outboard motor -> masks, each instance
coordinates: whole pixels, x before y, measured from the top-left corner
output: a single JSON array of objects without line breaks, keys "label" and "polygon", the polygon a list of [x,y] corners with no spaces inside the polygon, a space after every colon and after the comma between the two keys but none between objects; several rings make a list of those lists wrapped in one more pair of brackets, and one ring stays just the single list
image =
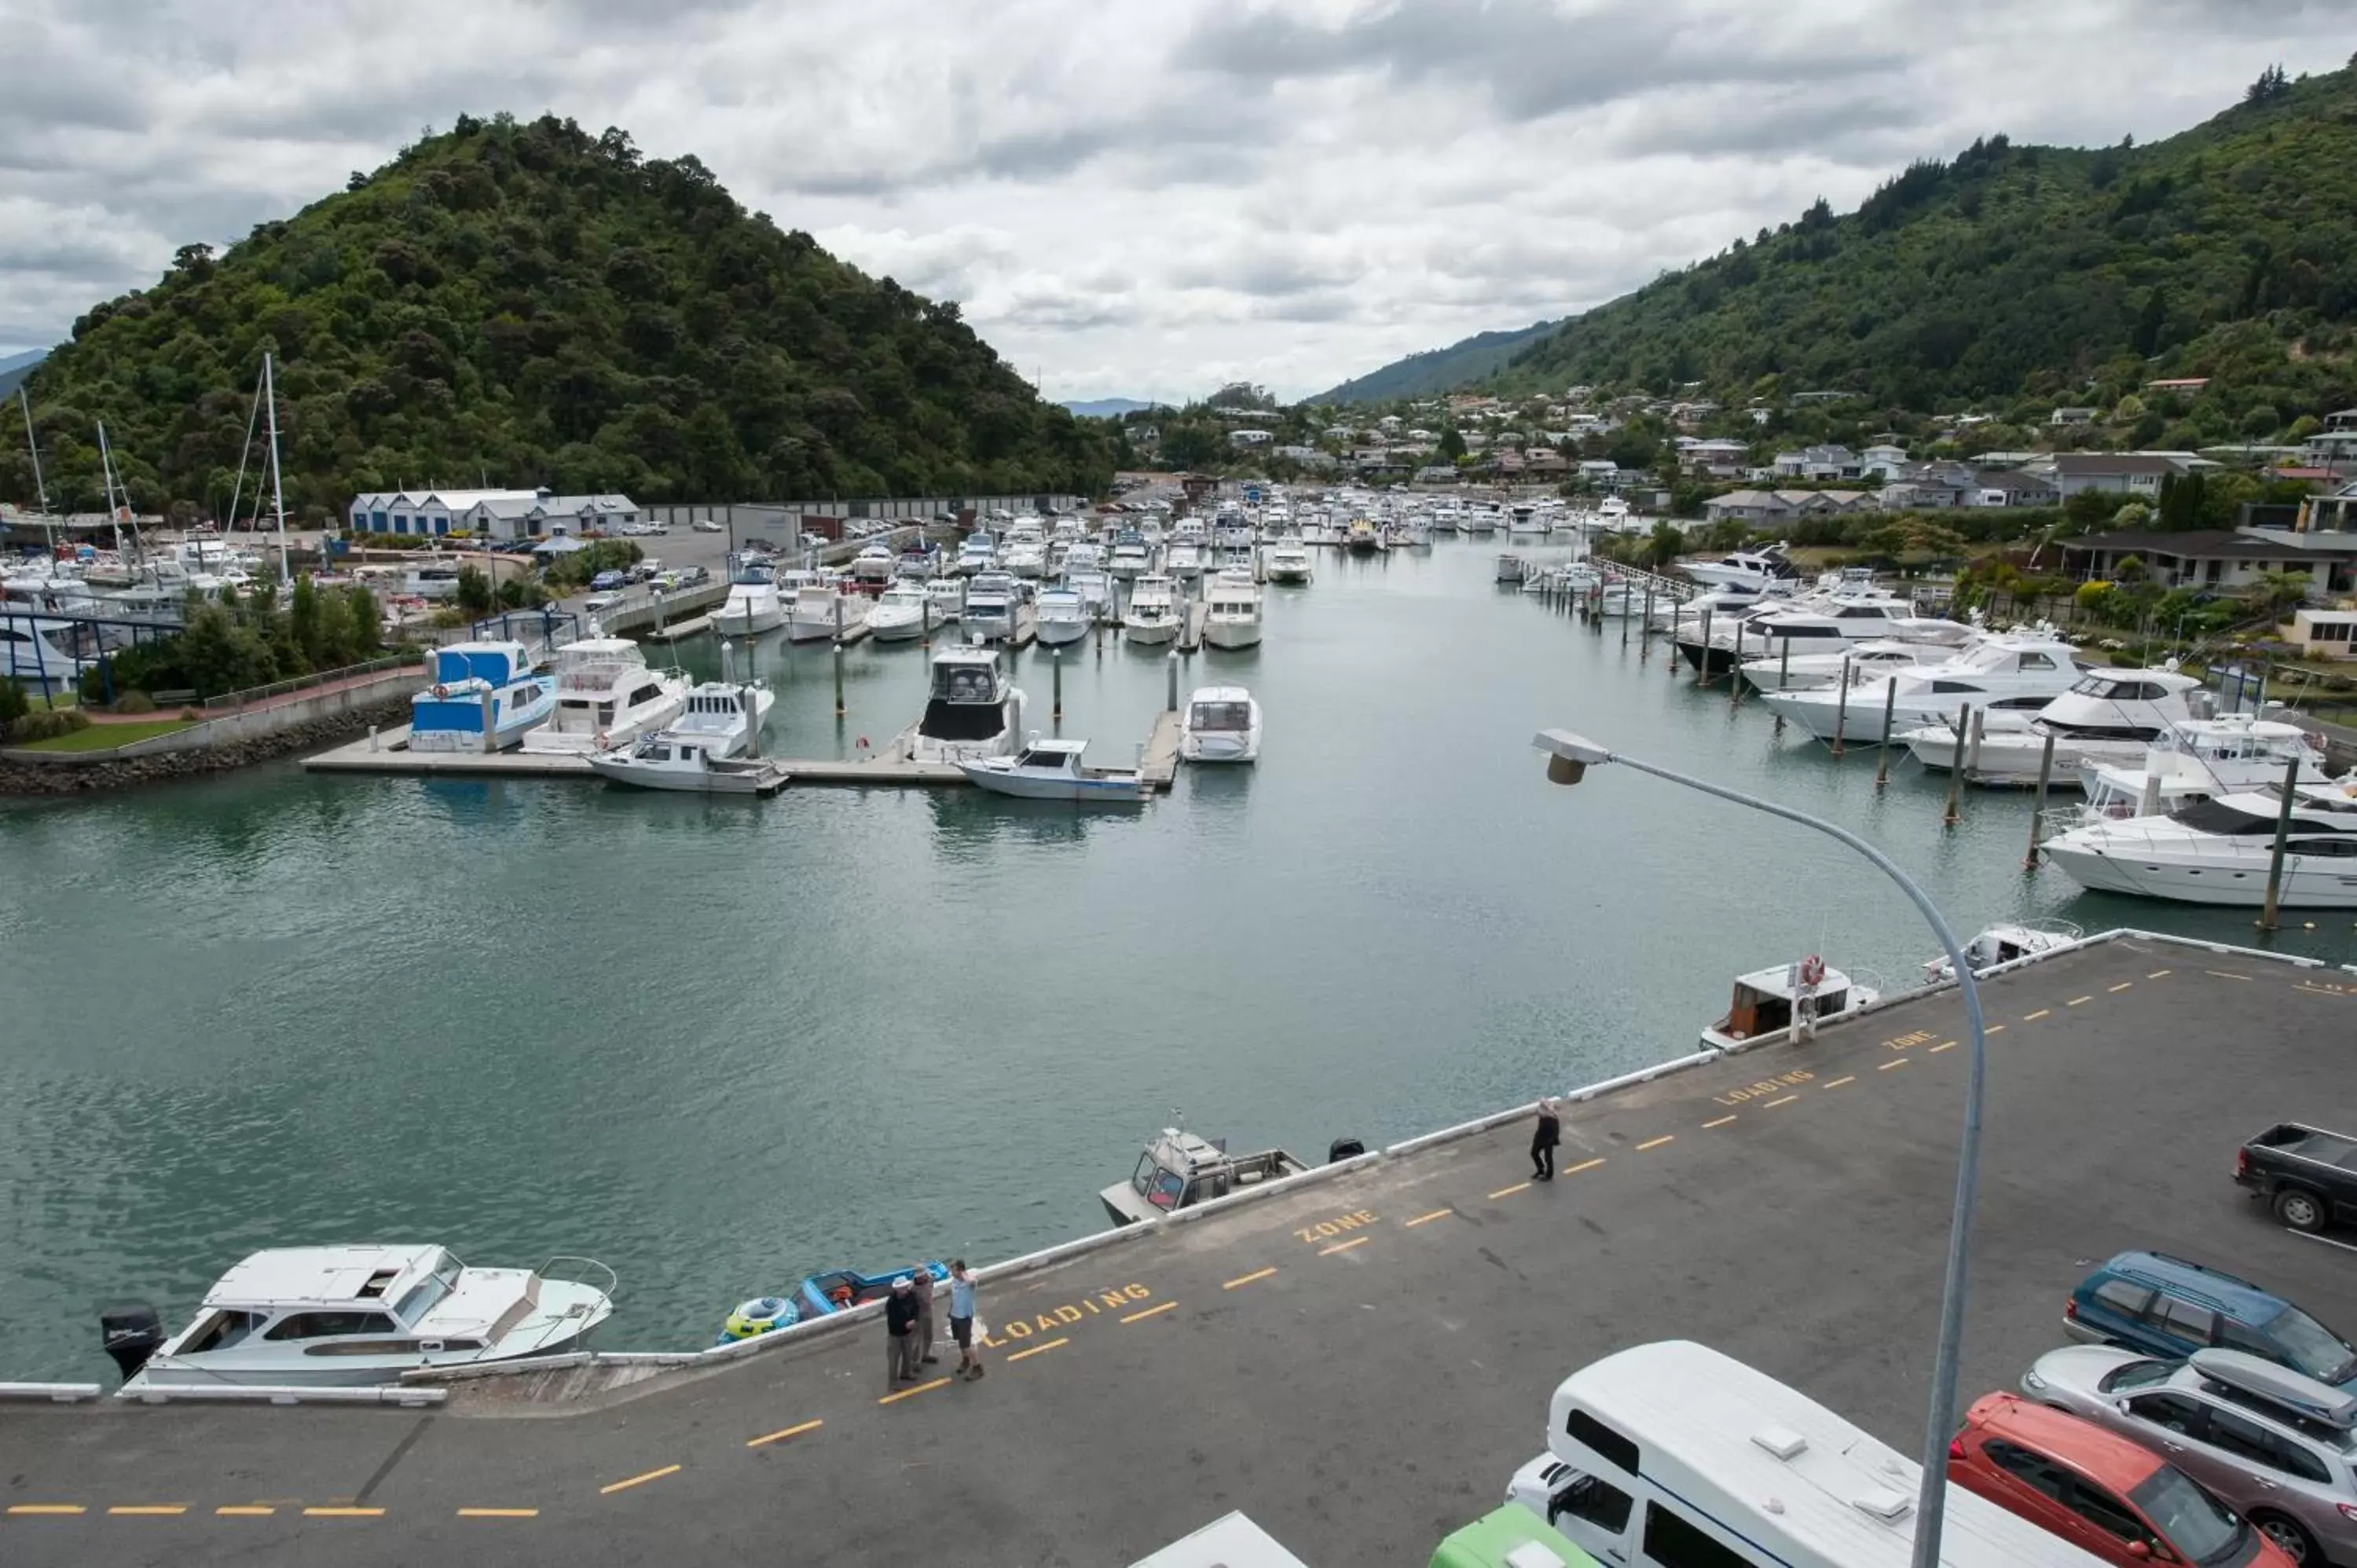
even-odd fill
[{"label": "outboard motor", "polygon": [[116,1363],[125,1381],[136,1374],[167,1338],[157,1309],[143,1302],[109,1307],[100,1313],[104,1350]]},{"label": "outboard motor", "polygon": [[1354,1137],[1346,1136],[1333,1141],[1329,1145],[1329,1164],[1361,1155],[1366,1152],[1361,1141]]}]

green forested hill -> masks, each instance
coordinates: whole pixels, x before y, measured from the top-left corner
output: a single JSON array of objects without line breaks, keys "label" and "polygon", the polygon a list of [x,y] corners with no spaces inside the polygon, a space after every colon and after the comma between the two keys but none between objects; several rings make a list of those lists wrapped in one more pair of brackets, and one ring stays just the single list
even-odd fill
[{"label": "green forested hill", "polygon": [[1485,377],[1507,363],[1516,351],[1554,331],[1559,323],[1544,321],[1519,329],[1483,332],[1445,348],[1407,356],[1304,401],[1318,405],[1383,402],[1421,396],[1462,386]]},{"label": "green forested hill", "polygon": [[2255,431],[2269,408],[2284,416],[2357,402],[2351,371],[2352,320],[2357,320],[2357,70],[2292,81],[2270,71],[2235,108],[2162,143],[2084,151],[1980,141],[1951,163],[1919,163],[1884,186],[1856,212],[1836,218],[1822,200],[1796,220],[1566,322],[1497,374],[1496,384],[1516,392],[1613,382],[1657,389],[1698,380],[1718,392],[1744,392],[1769,375],[1781,390],[1856,389],[1885,405],[1928,409],[1945,400],[2035,396],[2072,403],[2092,381],[2125,388],[2147,377],[2216,374],[2242,390],[2241,405],[2215,415]]},{"label": "green forested hill", "polygon": [[[94,424],[101,418],[137,505],[228,504],[262,351],[274,349],[288,507],[341,509],[354,490],[403,484],[542,483],[563,491],[621,491],[650,500],[1102,489],[1112,471],[1101,435],[1035,392],[959,319],[958,309],[869,277],[737,204],[696,159],[642,160],[620,131],[593,137],[569,121],[515,122],[466,120],[287,220],[265,223],[218,258],[191,245],[156,286],[95,306],[29,382],[53,500],[95,506],[100,492]],[[33,481],[19,441],[0,448],[0,493],[29,502]]]}]

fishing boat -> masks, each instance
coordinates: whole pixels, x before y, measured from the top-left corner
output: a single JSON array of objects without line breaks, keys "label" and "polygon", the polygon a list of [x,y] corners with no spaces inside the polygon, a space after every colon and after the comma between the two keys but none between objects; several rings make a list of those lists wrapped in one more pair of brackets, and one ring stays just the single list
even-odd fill
[{"label": "fishing boat", "polygon": [[738,637],[762,634],[779,628],[786,623],[786,608],[777,587],[774,568],[767,562],[741,555],[732,558],[728,593],[723,605],[713,612],[713,631],[721,636]]},{"label": "fishing boat", "polygon": [[1147,1222],[1185,1208],[1304,1173],[1310,1167],[1280,1148],[1241,1156],[1227,1154],[1223,1141],[1211,1141],[1175,1127],[1164,1129],[1147,1144],[1129,1179],[1102,1189],[1101,1200],[1116,1226]]},{"label": "fishing boat", "polygon": [[910,740],[910,759],[921,763],[953,763],[1011,753],[1019,745],[1025,695],[1008,681],[1003,652],[994,648],[970,646],[938,649],[932,656],[928,705]]},{"label": "fishing boat", "polygon": [[1211,579],[1206,589],[1203,640],[1211,646],[1224,650],[1239,650],[1258,645],[1263,636],[1263,605],[1261,590],[1248,571],[1223,571]]},{"label": "fishing boat", "polygon": [[1036,639],[1049,647],[1070,645],[1085,639],[1094,620],[1089,603],[1079,589],[1070,585],[1042,590],[1037,600]]},{"label": "fishing boat", "polygon": [[941,620],[925,585],[904,580],[883,592],[870,607],[866,621],[872,635],[880,642],[916,640],[929,634]]},{"label": "fishing boat", "polygon": [[683,710],[690,684],[683,671],[651,669],[639,645],[631,639],[592,636],[557,649],[552,671],[556,701],[549,720],[523,735],[522,750],[532,754],[583,754],[625,744],[641,735],[663,728]]},{"label": "fishing boat", "polygon": [[1727,1051],[1767,1036],[1790,1031],[1803,1038],[1814,1026],[1853,1015],[1878,999],[1879,992],[1812,955],[1795,963],[1780,964],[1738,976],[1727,1015],[1700,1032],[1704,1047]]},{"label": "fishing boat", "polygon": [[689,693],[684,712],[668,729],[640,737],[627,747],[594,752],[586,758],[594,772],[611,782],[631,788],[712,794],[770,794],[784,784],[784,775],[778,764],[759,759],[758,739],[776,699],[775,693],[759,682],[740,686],[716,682],[701,684]]},{"label": "fishing boat", "polygon": [[1176,641],[1185,619],[1178,599],[1176,581],[1164,575],[1146,575],[1135,580],[1123,617],[1124,636],[1133,644],[1156,645]]},{"label": "fishing boat", "polygon": [[[2024,920],[1996,923],[1982,930],[1963,946],[1965,959],[1976,977],[1997,967],[2029,958],[2056,951],[2083,940],[2083,929],[2064,921]],[[1944,953],[1925,961],[1922,967],[1928,981],[1938,982],[1954,979],[1954,964]]]},{"label": "fishing boat", "polygon": [[1135,804],[1148,799],[1153,789],[1139,768],[1098,768],[1083,763],[1086,740],[1044,739],[1034,734],[1023,750],[1011,756],[962,760],[957,765],[972,783],[990,792],[1016,799],[1078,803]]},{"label": "fishing boat", "polygon": [[1497,556],[1494,565],[1493,580],[1498,585],[1520,587],[1530,574],[1529,564],[1520,553],[1505,553]]},{"label": "fishing boat", "polygon": [[[351,1387],[392,1383],[414,1370],[504,1363],[576,1349],[613,1312],[614,1273],[594,1260],[554,1257],[535,1270],[468,1267],[443,1247],[428,1245],[335,1245],[264,1250],[245,1257],[213,1284],[189,1325],[166,1338],[153,1307],[113,1308],[104,1316],[108,1349],[126,1375],[125,1395],[162,1387]],[[560,1267],[601,1274],[603,1284],[561,1277]]]},{"label": "fishing boat", "polygon": [[1373,522],[1363,517],[1352,519],[1346,530],[1343,538],[1344,547],[1352,553],[1372,553],[1381,552],[1385,548],[1382,534]]},{"label": "fishing boat", "polygon": [[1247,689],[1239,686],[1198,688],[1190,693],[1181,721],[1180,757],[1190,763],[1255,763],[1263,732],[1261,706]]},{"label": "fishing boat", "polygon": [[554,682],[533,673],[523,645],[513,640],[456,643],[433,650],[432,684],[414,696],[407,748],[414,752],[490,752],[518,746],[531,729],[549,719],[557,701]]}]

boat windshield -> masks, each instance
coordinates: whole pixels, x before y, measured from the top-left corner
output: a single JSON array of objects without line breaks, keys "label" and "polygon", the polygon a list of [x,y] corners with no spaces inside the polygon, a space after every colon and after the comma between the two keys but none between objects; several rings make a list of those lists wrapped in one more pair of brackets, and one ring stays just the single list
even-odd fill
[{"label": "boat windshield", "polygon": [[442,1265],[405,1293],[394,1305],[395,1315],[404,1323],[414,1324],[428,1313],[456,1288],[459,1264],[446,1255]]},{"label": "boat windshield", "polygon": [[1185,1186],[1183,1177],[1158,1165],[1150,1152],[1142,1155],[1133,1177],[1133,1188],[1153,1207],[1166,1210],[1178,1208]]},{"label": "boat windshield", "polygon": [[1249,704],[1233,702],[1204,702],[1195,703],[1190,711],[1189,726],[1196,731],[1243,731],[1249,729]]}]

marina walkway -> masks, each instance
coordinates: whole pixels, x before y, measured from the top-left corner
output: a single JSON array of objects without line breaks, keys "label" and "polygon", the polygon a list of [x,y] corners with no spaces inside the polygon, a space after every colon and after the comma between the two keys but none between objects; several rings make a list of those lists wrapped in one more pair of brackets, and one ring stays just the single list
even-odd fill
[{"label": "marina walkway", "polygon": [[[1911,1455],[1919,1439],[1966,1058],[1953,993],[1900,1005],[1797,1047],[1773,1046],[1572,1107],[1556,1183],[1530,1184],[1524,1123],[1443,1144],[985,1288],[991,1372],[977,1385],[939,1380],[888,1396],[878,1326],[717,1369],[651,1380],[584,1406],[425,1412],[110,1407],[0,1411],[0,1562],[30,1564],[821,1563],[1124,1563],[1233,1508],[1245,1509],[1313,1566],[1422,1563],[1443,1532],[1494,1505],[1512,1469],[1543,1447],[1546,1395],[1568,1370],[1622,1346],[1676,1334],[1700,1338],[1794,1382]],[[2337,1125],[2357,1121],[2357,985],[2349,974],[2129,937],[1991,983],[1988,1128],[1963,1394],[2005,1385],[2059,1338],[2062,1297],[2094,1262],[2123,1247],[2157,1246],[2255,1277],[2334,1317],[2352,1273],[2346,1248],[2283,1231],[2228,1180],[2233,1147],[2252,1131],[2291,1113]]]}]

